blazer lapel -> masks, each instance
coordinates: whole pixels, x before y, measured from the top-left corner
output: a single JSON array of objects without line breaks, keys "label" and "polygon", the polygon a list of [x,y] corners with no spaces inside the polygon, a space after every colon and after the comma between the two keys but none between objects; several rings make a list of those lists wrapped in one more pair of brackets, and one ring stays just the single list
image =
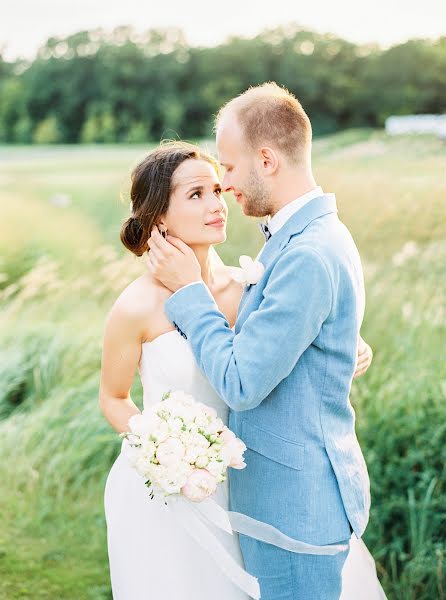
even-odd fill
[{"label": "blazer lapel", "polygon": [[294,214],[288,220],[277,233],[273,235],[265,245],[258,259],[261,262],[266,266],[271,258],[279,251],[288,244],[289,240],[292,236],[300,233],[314,220],[328,214],[337,212],[336,199],[334,194],[326,194],[312,200]]},{"label": "blazer lapel", "polygon": [[[281,229],[268,240],[257,260],[259,260],[266,267],[274,256],[284,248],[288,243],[291,237],[302,232],[312,221],[327,214],[333,213],[337,213],[336,199],[334,194],[326,194],[312,200],[288,219]],[[237,319],[240,314],[245,304],[252,285],[247,285],[242,295],[237,314]]]}]

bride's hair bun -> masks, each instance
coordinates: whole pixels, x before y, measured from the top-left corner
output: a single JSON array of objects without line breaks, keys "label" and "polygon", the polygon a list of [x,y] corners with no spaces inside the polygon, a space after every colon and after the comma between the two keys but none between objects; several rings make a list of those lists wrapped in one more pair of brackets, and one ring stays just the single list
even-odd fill
[{"label": "bride's hair bun", "polygon": [[141,256],[147,249],[147,233],[145,233],[141,223],[138,218],[131,216],[124,223],[121,228],[120,237],[121,241],[125,247],[138,256]]}]

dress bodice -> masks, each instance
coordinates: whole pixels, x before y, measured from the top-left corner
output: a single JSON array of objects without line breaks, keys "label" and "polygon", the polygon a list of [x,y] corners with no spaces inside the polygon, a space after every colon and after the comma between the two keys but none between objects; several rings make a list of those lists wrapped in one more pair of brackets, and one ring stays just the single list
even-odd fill
[{"label": "dress bodice", "polygon": [[187,341],[175,329],[159,336],[152,341],[143,343],[141,357],[138,367],[144,393],[143,395],[144,409],[160,401],[164,393],[170,391],[182,391],[193,396],[196,400],[214,408],[226,425],[228,420],[228,407],[219,397],[209,382],[199,369],[192,351]]}]

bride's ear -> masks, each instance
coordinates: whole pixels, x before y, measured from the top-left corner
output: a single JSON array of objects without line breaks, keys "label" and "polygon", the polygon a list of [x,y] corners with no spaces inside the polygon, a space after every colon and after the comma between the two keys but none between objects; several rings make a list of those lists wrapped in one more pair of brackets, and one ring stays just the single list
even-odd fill
[{"label": "bride's ear", "polygon": [[163,237],[165,240],[167,236],[167,228],[163,223],[159,223],[157,226],[160,233]]}]

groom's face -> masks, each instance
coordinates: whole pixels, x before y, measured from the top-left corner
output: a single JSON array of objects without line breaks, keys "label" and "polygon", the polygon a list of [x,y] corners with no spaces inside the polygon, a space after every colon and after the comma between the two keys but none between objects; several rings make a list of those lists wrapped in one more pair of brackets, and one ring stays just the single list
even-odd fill
[{"label": "groom's face", "polygon": [[219,160],[221,164],[225,169],[225,173],[222,184],[223,191],[227,192],[232,191],[237,201],[242,207],[244,213],[249,216],[262,217],[271,213],[271,195],[265,182],[259,173],[254,154],[252,149],[248,148],[240,127],[235,117],[231,115],[225,115],[219,124],[216,135],[216,141]]}]

